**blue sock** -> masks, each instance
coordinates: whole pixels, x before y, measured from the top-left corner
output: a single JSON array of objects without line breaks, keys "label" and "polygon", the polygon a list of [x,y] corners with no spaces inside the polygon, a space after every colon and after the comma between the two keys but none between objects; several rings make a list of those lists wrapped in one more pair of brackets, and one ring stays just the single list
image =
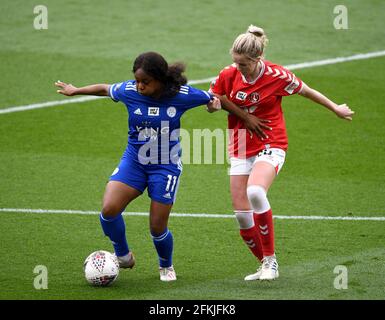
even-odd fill
[{"label": "blue sock", "polygon": [[112,242],[115,252],[117,256],[123,256],[128,254],[129,250],[126,237],[125,223],[121,213],[117,217],[111,218],[105,218],[101,212],[100,217],[100,222],[105,235],[109,237]]},{"label": "blue sock", "polygon": [[163,233],[159,235],[151,234],[159,259],[159,263],[160,267],[169,267],[172,265],[173,243],[173,237],[171,232],[170,232],[167,227]]}]

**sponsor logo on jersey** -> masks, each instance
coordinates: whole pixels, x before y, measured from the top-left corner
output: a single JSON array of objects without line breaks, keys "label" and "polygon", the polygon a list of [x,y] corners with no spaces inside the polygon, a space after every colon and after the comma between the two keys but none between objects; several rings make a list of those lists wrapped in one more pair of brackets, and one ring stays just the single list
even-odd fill
[{"label": "sponsor logo on jersey", "polygon": [[290,94],[292,94],[295,89],[298,88],[299,84],[299,81],[293,76],[292,82],[287,86],[286,86],[284,90]]},{"label": "sponsor logo on jersey", "polygon": [[176,108],[172,106],[171,106],[167,108],[167,115],[172,118],[176,115]]},{"label": "sponsor logo on jersey", "polygon": [[148,110],[148,116],[159,116],[159,107],[149,107]]},{"label": "sponsor logo on jersey", "polygon": [[243,101],[245,101],[246,97],[247,97],[247,93],[240,91],[238,91],[236,95],[236,99]]},{"label": "sponsor logo on jersey", "polygon": [[147,124],[143,127],[139,126],[136,126],[136,130],[138,133],[138,139],[139,141],[143,141],[149,138],[153,140],[157,140],[159,135],[169,134],[170,130],[170,126],[167,126],[167,122],[162,122],[162,127],[157,127],[155,128],[147,126],[151,123],[147,122],[142,122],[142,124],[145,123]]},{"label": "sponsor logo on jersey", "polygon": [[134,112],[134,114],[138,115],[142,115],[142,113],[140,109],[141,108],[137,108]]},{"label": "sponsor logo on jersey", "polygon": [[257,103],[259,101],[260,97],[258,93],[259,92],[254,92],[249,95],[249,100],[253,103]]}]

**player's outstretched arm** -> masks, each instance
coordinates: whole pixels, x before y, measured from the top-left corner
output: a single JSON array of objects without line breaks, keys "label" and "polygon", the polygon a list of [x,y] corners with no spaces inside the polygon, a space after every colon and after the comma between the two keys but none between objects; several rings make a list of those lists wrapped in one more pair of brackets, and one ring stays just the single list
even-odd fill
[{"label": "player's outstretched arm", "polygon": [[241,108],[232,102],[225,96],[215,95],[220,101],[222,108],[233,114],[239,118],[244,122],[246,128],[250,132],[251,136],[254,131],[259,137],[263,139],[268,137],[264,130],[270,131],[272,128],[265,124],[271,122],[270,120],[261,119],[245,111]]},{"label": "player's outstretched arm", "polygon": [[354,111],[351,110],[350,107],[345,104],[338,105],[329,99],[321,93],[311,88],[304,83],[303,84],[302,88],[298,95],[308,98],[313,101],[324,106],[325,107],[335,113],[338,117],[351,121],[354,114]]},{"label": "player's outstretched arm", "polygon": [[70,84],[65,83],[59,80],[55,82],[55,86],[59,88],[58,93],[68,96],[81,95],[89,95],[104,96],[108,96],[109,94],[109,85],[107,84],[96,84],[78,88]]}]

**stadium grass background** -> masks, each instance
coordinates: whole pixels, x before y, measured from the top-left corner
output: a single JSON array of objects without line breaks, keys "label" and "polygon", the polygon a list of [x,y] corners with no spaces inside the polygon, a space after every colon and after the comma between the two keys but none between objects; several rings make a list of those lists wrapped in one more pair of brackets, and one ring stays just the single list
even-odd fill
[{"label": "stadium grass background", "polygon": [[[147,217],[125,216],[128,239],[138,261],[134,271],[123,270],[112,288],[90,288],[83,278],[82,265],[84,258],[95,249],[111,250],[111,245],[103,235],[96,216],[8,213],[0,212],[0,253],[4,261],[0,265],[0,299],[384,299],[384,221],[328,221],[276,220],[276,244],[281,276],[277,281],[268,283],[244,283],[243,276],[255,270],[256,264],[238,235],[236,220],[231,219],[170,217],[170,226],[175,238],[175,265],[179,280],[175,283],[165,284],[158,281],[157,260],[149,234]],[[264,26],[270,40],[266,58],[283,65],[385,49],[383,13],[385,6],[382,1],[348,1],[349,30],[334,30],[333,25],[335,1],[276,1],[270,4],[263,1],[164,1],[160,2],[90,1],[44,2],[48,9],[49,29],[38,31],[33,28],[33,1],[7,1],[0,3],[5,18],[0,21],[0,108],[64,99],[57,95],[53,82],[59,79],[79,86],[97,82],[112,83],[131,78],[131,64],[137,54],[149,50],[160,51],[170,62],[180,60],[188,63],[187,75],[190,80],[214,76],[231,61],[228,51],[235,36],[244,31],[250,23]],[[274,213],[278,215],[308,215],[368,217],[385,216],[384,181],[385,172],[384,129],[383,92],[385,57],[294,71],[297,76],[336,101],[348,103],[356,113],[353,123],[341,121],[322,108],[299,96],[285,98],[283,103],[290,143],[286,163],[269,194]],[[102,100],[0,115],[0,208],[99,210],[106,181],[119,161],[127,140],[127,119],[124,105]],[[185,165],[174,212],[232,213],[226,165]],[[208,114],[202,106],[185,114],[182,126],[190,131],[199,128],[226,128],[226,113]],[[47,265],[49,274],[49,290],[35,290],[33,285],[35,265]],[[348,290],[336,290],[333,286],[335,265],[346,265],[349,272]],[[129,205],[127,211],[148,211],[149,201],[146,194]],[[208,83],[197,87],[207,89]]]}]

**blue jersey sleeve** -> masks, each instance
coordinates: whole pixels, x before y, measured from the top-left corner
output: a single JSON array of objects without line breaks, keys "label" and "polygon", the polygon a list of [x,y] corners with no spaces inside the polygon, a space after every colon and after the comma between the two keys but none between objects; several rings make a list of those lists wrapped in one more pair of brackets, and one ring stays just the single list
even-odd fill
[{"label": "blue jersey sleeve", "polygon": [[118,102],[120,101],[125,102],[123,101],[127,96],[126,90],[135,90],[136,92],[136,87],[133,81],[127,81],[123,82],[117,83],[110,85],[109,90],[109,95],[113,101]]},{"label": "blue jersey sleeve", "polygon": [[182,108],[186,110],[189,109],[193,108],[198,106],[207,104],[213,97],[213,94],[210,93],[206,91],[202,90],[186,85],[185,86],[181,86],[178,97],[183,101],[183,103]]}]

